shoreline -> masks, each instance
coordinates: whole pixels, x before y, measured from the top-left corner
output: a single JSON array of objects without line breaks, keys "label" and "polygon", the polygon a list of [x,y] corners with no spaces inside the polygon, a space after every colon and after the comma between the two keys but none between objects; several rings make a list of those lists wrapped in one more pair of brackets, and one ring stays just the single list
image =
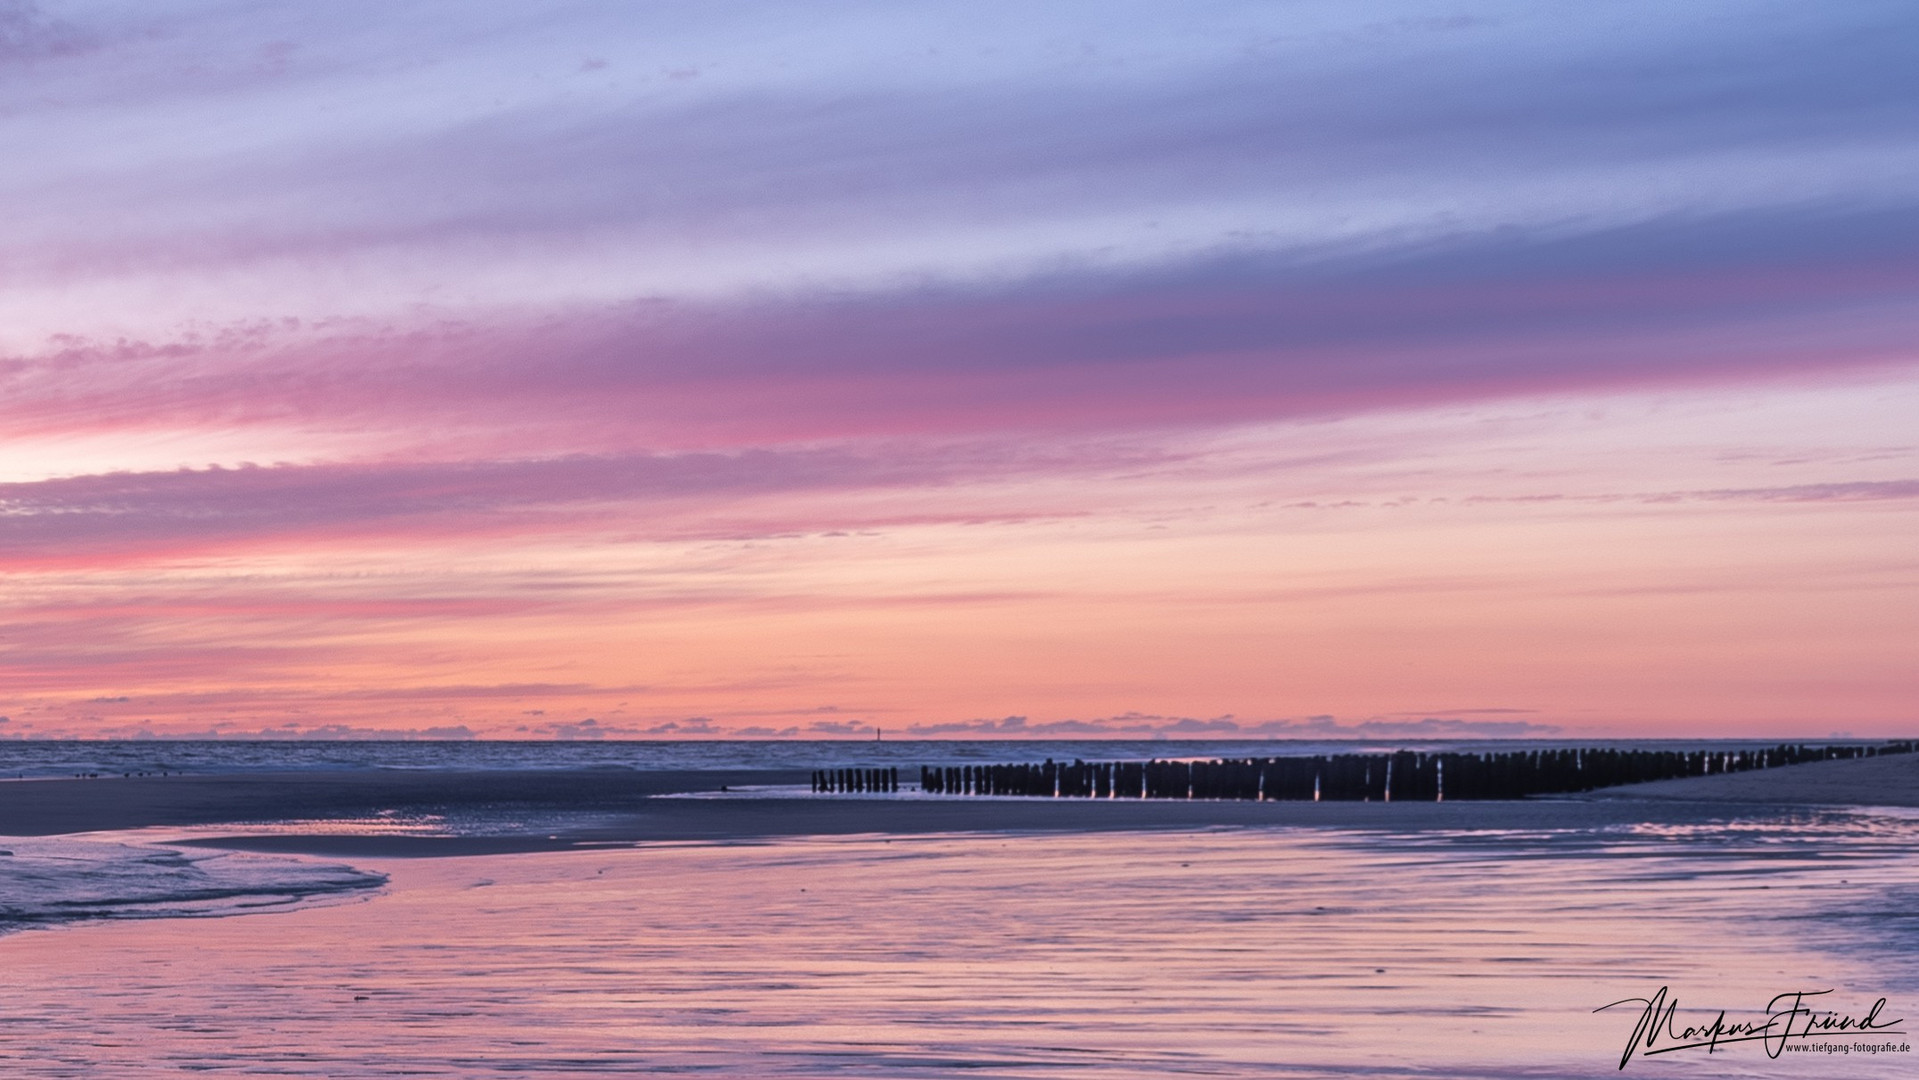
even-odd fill
[{"label": "shoreline", "polygon": [[[192,834],[155,843],[335,857],[418,857],[501,854],[683,842],[744,842],[781,837],[993,832],[1018,833],[1183,830],[1269,826],[1393,831],[1588,828],[1658,822],[1681,823],[1803,808],[1859,806],[1919,807],[1919,754],[1801,764],[1757,771],[1628,785],[1568,797],[1452,802],[1275,802],[947,797],[915,798],[816,795],[692,798],[661,797],[718,792],[727,787],[804,786],[808,774],[800,770],[654,771],[617,770],[439,771],[353,770],[54,780],[0,786],[0,836],[39,836],[177,828]],[[451,817],[450,833],[328,831],[328,823],[385,817]],[[547,821],[512,833],[459,834],[460,818],[529,818]],[[249,827],[278,822],[310,822],[311,832],[249,832]]]}]

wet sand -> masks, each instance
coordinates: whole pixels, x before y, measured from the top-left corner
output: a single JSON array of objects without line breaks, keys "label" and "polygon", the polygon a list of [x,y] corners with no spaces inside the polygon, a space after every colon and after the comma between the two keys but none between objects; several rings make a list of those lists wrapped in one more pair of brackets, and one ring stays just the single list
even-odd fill
[{"label": "wet sand", "polygon": [[631,808],[651,796],[680,792],[716,791],[723,785],[804,784],[806,773],[789,771],[648,771],[596,769],[592,770],[494,770],[454,771],[330,770],[86,779],[26,780],[0,783],[0,835],[34,836],[167,825],[198,826],[228,823],[366,816],[384,810],[435,813],[472,807],[517,807],[595,811]]},{"label": "wet sand", "polygon": [[[701,1073],[752,1076],[1041,1077],[1134,1080],[1176,1073],[1335,1080],[1361,1075],[1489,1080],[1614,1076],[1633,1018],[1594,1010],[1674,985],[1690,1018],[1760,1007],[1782,989],[1817,985],[1849,1003],[1910,1002],[1916,952],[1895,912],[1908,910],[1919,822],[1810,810],[1833,803],[1913,804],[1919,760],[1876,758],[1616,789],[1591,797],[1504,802],[1274,803],[717,794],[720,786],[804,785],[805,774],[720,772],[333,772],[0,783],[0,831],[148,828],[141,840],[329,856],[390,875],[387,889],[260,918],[127,920],[0,938],[19,1008],[0,1046],[0,1074],[147,1078],[216,1070],[319,1076]],[[555,823],[533,835],[345,835],[385,811],[462,823]],[[1788,1079],[1819,1071],[1747,1045],[1691,1064],[1714,1074]],[[1904,1057],[1847,1075],[1893,1075]],[[297,835],[263,823],[306,820]]]},{"label": "wet sand", "polygon": [[[332,855],[424,856],[489,854],[666,841],[744,841],[781,836],[974,832],[1128,831],[1261,825],[1406,830],[1590,828],[1650,821],[1690,822],[1725,816],[1738,806],[1774,808],[1827,805],[1919,806],[1919,755],[1902,755],[1626,786],[1577,797],[1501,802],[1399,803],[1202,802],[1133,800],[833,797],[753,798],[666,797],[749,787],[805,784],[804,772],[578,770],[443,772],[347,771],[26,781],[0,784],[0,835],[31,836],[169,826],[192,829],[192,843],[252,850]],[[327,819],[366,818],[388,815],[550,815],[558,824],[510,835],[345,834],[325,828]],[[249,824],[291,820],[316,822],[309,832],[247,835]],[[236,826],[233,834],[210,835],[226,825]]]},{"label": "wet sand", "polygon": [[1595,798],[1807,806],[1822,805],[1851,805],[1919,807],[1919,752],[1869,758],[1815,762],[1773,769],[1627,785],[1591,793]]},{"label": "wet sand", "polygon": [[[1682,1023],[1751,1020],[1781,990],[1815,987],[1859,1011],[1881,996],[1909,1016],[1919,970],[1904,923],[1919,853],[1919,821],[1787,812],[1756,823],[1736,808],[1716,823],[1595,830],[1440,832],[1298,828],[815,836],[452,858],[355,858],[391,876],[379,894],[257,918],[122,920],[0,938],[12,1016],[0,1036],[0,1076],[150,1078],[202,1073],[317,1077],[675,1075],[924,1080],[1144,1080],[1169,1076],[1264,1077],[1273,1080],[1535,1080],[1615,1077],[1636,1017],[1596,1008],[1673,987]],[[1766,1078],[1909,1075],[1911,1061],[1770,1060],[1760,1046],[1634,1063],[1630,1075]],[[1694,812],[1710,804],[1623,801],[1451,808],[1458,812]],[[1318,807],[1386,822],[1436,820],[1437,806]],[[1139,808],[1023,803],[1026,813],[1118,810],[1131,821]],[[767,821],[795,807],[708,802]]]}]

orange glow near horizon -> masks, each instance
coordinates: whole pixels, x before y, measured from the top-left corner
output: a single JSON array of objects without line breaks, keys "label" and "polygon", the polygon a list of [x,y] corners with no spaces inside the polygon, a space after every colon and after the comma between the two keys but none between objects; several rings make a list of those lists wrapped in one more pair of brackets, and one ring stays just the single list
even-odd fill
[{"label": "orange glow near horizon", "polygon": [[[497,737],[862,737],[878,725],[897,737],[1186,734],[1225,737],[1387,733],[1764,736],[1907,734],[1919,575],[1900,537],[1914,534],[1912,500],[1885,496],[1904,461],[1897,455],[1848,489],[1818,486],[1831,471],[1801,442],[1820,425],[1782,431],[1779,414],[1813,400],[1884,420],[1818,452],[1857,459],[1896,434],[1919,384],[1881,384],[1822,392],[1664,395],[1391,414],[1135,441],[1118,467],[1084,464],[900,490],[865,487],[821,497],[760,492],[692,506],[595,506],[422,536],[285,535],[250,552],[156,553],[19,572],[7,584],[15,621],[9,735],[379,733]],[[1550,451],[1515,451],[1550,429]]]},{"label": "orange glow near horizon", "polygon": [[747,0],[735,13],[660,4],[368,6],[0,4],[0,139],[0,194],[9,210],[0,295],[0,738],[171,735],[631,738],[934,736],[1910,736],[1919,733],[1919,351],[1919,171],[1903,12],[1834,5],[1765,20],[1672,5],[1454,17],[1391,4],[832,8],[807,15]]}]

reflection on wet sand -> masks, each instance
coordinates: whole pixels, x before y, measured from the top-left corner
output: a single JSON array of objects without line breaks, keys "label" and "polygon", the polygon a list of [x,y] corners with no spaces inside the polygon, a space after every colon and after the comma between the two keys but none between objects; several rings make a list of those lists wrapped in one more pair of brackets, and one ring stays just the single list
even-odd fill
[{"label": "reflection on wet sand", "polygon": [[[367,903],[260,918],[97,926],[0,940],[17,1012],[0,1037],[0,1065],[26,1076],[141,1076],[226,1068],[329,1077],[691,1071],[718,1075],[867,1076],[1614,1076],[1633,1018],[1592,1010],[1669,985],[1685,1009],[1759,1010],[1771,994],[1806,987],[1915,1003],[1919,949],[1887,939],[1886,911],[1911,908],[1919,825],[1909,819],[1806,811],[1765,820],[1568,829],[1399,832],[1245,828],[1182,831],[837,837],[375,862],[393,888]],[[1805,1065],[1740,1046],[1704,1058],[1643,1063],[1692,1075],[1806,1076]],[[1864,1063],[1894,1076],[1903,1060]]]}]

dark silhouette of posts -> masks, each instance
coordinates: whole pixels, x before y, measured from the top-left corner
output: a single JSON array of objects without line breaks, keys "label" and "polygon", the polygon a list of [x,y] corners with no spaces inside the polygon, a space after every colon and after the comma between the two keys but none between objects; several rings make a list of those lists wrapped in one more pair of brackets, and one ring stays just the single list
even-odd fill
[{"label": "dark silhouette of posts", "polygon": [[[1914,740],[1899,740],[1877,745],[1779,746],[1728,750],[1681,750],[1605,747],[1526,749],[1502,752],[1418,751],[1202,761],[1062,762],[920,767],[920,789],[928,793],[958,795],[1015,795],[1031,797],[1414,802],[1504,799],[1578,793],[1621,784],[1781,767],[1808,762],[1919,752]],[[815,792],[898,792],[898,768],[814,770],[812,781]]]}]

